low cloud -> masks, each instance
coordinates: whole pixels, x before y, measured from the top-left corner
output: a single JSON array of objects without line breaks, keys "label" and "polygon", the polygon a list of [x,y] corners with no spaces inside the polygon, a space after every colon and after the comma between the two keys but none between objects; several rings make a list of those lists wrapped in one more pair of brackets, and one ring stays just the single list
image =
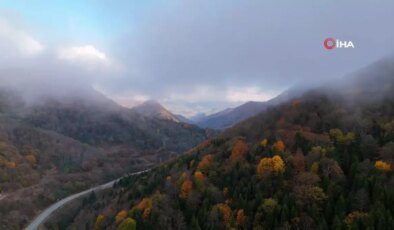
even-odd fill
[{"label": "low cloud", "polygon": [[86,45],[84,46],[79,46],[63,47],[58,49],[58,56],[60,59],[64,59],[74,61],[104,61],[108,60],[106,54],[101,51],[100,51],[92,45]]},{"label": "low cloud", "polygon": [[[74,40],[56,41],[46,44],[35,37],[27,30],[0,17],[0,63],[2,84],[16,81],[18,75],[23,83],[37,82],[39,76],[44,85],[64,84],[73,85],[93,85],[109,96],[123,105],[131,106],[145,99],[155,99],[177,112],[188,114],[199,112],[209,112],[238,105],[249,100],[267,100],[295,84],[301,85],[325,81],[345,75],[394,52],[394,30],[390,30],[390,22],[394,20],[393,1],[384,0],[377,4],[367,1],[352,0],[339,3],[330,1],[290,1],[280,2],[272,0],[264,1],[210,0],[192,1],[175,0],[159,6],[153,5],[136,20],[129,24],[126,15],[119,15],[125,19],[118,30],[123,32],[115,34],[108,33],[105,47],[98,45],[106,42],[85,40],[81,41]],[[355,48],[327,51],[323,46],[323,41],[328,37],[354,41]],[[111,25],[111,17],[105,22]]]},{"label": "low cloud", "polygon": [[9,21],[3,18],[0,18],[0,48],[3,52],[7,52],[8,55],[12,56],[15,51],[20,55],[24,56],[28,56],[38,54],[44,50],[44,46],[32,36],[22,30],[15,28],[11,25]]}]

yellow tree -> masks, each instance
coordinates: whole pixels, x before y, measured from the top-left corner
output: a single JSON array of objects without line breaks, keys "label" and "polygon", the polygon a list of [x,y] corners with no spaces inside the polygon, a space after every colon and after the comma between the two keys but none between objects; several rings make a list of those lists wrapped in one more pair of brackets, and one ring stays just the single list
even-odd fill
[{"label": "yellow tree", "polygon": [[280,156],[278,155],[276,155],[272,157],[273,165],[273,172],[276,173],[283,173],[285,170],[285,166],[284,162]]},{"label": "yellow tree", "polygon": [[96,221],[94,226],[94,230],[98,230],[102,228],[102,223],[104,222],[105,218],[105,216],[101,214],[97,216]]},{"label": "yellow tree", "polygon": [[285,169],[285,165],[283,160],[282,159],[279,155],[276,155],[271,158],[268,157],[264,158],[261,159],[257,167],[257,174],[260,175],[275,173],[283,173]]},{"label": "yellow tree", "polygon": [[134,219],[130,218],[127,218],[119,225],[118,230],[136,230],[136,221]]},{"label": "yellow tree", "polygon": [[312,166],[311,167],[311,172],[315,174],[318,174],[319,168],[319,163],[317,162],[313,162]]},{"label": "yellow tree", "polygon": [[266,138],[264,139],[260,142],[260,146],[265,147],[268,145],[268,141]]},{"label": "yellow tree", "polygon": [[381,161],[376,161],[375,164],[375,168],[376,168],[385,172],[387,172],[391,170],[390,164],[389,164],[385,162],[380,160]]},{"label": "yellow tree", "polygon": [[116,223],[120,223],[123,219],[127,217],[127,212],[124,210],[120,211],[116,216],[115,219]]}]

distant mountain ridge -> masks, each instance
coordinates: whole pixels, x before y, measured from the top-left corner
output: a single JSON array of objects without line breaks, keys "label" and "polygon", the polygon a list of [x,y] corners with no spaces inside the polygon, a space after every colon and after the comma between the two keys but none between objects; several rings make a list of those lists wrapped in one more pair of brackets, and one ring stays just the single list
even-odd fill
[{"label": "distant mountain ridge", "polygon": [[171,121],[179,123],[180,122],[186,123],[190,123],[190,121],[185,117],[181,115],[174,114],[171,112],[158,102],[154,100],[150,100],[143,102],[143,103],[132,108],[131,110],[144,116],[151,118],[156,118],[158,119]]},{"label": "distant mountain ridge", "polygon": [[270,106],[276,105],[286,101],[293,97],[299,96],[306,91],[306,88],[296,87],[285,91],[278,96],[270,100],[264,102],[254,101],[250,101],[243,104],[237,107],[233,108],[228,108],[213,114],[206,116],[199,116],[194,119],[195,124],[201,127],[206,128],[219,129],[219,130],[228,128],[244,120],[254,116],[261,112],[265,110]]}]

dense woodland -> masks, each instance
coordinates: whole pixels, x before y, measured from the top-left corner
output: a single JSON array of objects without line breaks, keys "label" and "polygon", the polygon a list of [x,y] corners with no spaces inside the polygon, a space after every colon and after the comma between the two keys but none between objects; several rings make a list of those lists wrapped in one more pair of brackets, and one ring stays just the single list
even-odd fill
[{"label": "dense woodland", "polygon": [[356,79],[333,90],[330,86],[309,91],[302,96],[276,106],[227,130],[217,137],[203,142],[178,159],[164,164],[148,173],[123,179],[110,191],[92,195],[81,204],[78,211],[59,222],[54,221],[47,223],[47,227],[64,229],[83,226],[87,229],[289,229],[394,229],[394,181],[393,176],[394,138],[394,89],[392,69],[384,63],[378,66],[381,71],[372,73],[367,71],[357,75]]},{"label": "dense woodland", "polygon": [[77,192],[122,176],[129,172],[139,169],[144,169],[159,162],[177,155],[205,139],[207,134],[204,130],[192,125],[144,117],[118,105],[96,92],[92,92],[93,97],[73,98],[48,98],[37,103],[26,103],[24,99],[13,91],[0,89],[0,229],[21,229],[41,210],[60,199]]}]

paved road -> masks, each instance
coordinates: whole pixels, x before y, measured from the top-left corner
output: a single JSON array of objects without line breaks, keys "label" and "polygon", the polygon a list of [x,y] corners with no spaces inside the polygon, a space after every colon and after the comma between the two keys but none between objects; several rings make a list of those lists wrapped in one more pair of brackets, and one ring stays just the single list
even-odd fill
[{"label": "paved road", "polygon": [[[94,192],[102,190],[109,188],[111,188],[114,184],[116,182],[123,178],[122,176],[121,178],[116,179],[105,184],[100,185],[81,192],[76,194],[71,195],[53,204],[40,213],[26,228],[26,230],[37,230],[41,224],[45,222],[45,221],[52,213],[60,208],[69,202],[84,195],[88,194],[94,191]],[[148,170],[145,170],[129,174],[125,176],[124,177],[130,176],[131,175],[135,175],[143,173],[148,171],[151,169],[146,169]]]}]

